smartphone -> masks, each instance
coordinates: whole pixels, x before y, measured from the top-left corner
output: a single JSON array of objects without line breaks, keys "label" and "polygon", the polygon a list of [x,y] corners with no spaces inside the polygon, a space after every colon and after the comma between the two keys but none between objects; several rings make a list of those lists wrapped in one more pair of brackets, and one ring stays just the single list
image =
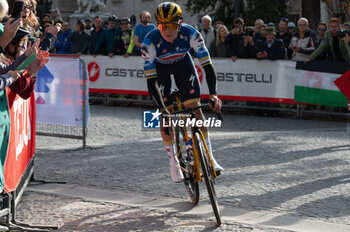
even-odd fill
[{"label": "smartphone", "polygon": [[14,21],[13,22],[20,18],[21,14],[24,4],[24,2],[22,1],[19,1],[15,2],[11,15],[12,18],[14,18]]}]

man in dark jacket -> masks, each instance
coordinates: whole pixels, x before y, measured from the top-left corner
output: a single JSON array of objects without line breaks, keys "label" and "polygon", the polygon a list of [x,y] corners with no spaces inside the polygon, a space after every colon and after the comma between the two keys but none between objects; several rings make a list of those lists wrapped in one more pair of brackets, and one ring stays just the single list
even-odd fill
[{"label": "man in dark jacket", "polygon": [[76,27],[74,32],[72,32],[68,39],[68,40],[72,42],[72,54],[82,55],[83,54],[87,54],[89,42],[90,42],[90,36],[86,33],[84,31],[84,22],[83,20],[79,20],[77,23]]},{"label": "man in dark jacket", "polygon": [[235,62],[238,56],[239,48],[239,43],[243,38],[244,20],[241,18],[239,18],[234,20],[234,27],[227,37],[225,41],[225,44],[227,44],[229,48],[229,53],[231,58],[233,62]]},{"label": "man in dark jacket", "polygon": [[107,53],[110,58],[114,57],[112,56],[121,52],[116,49],[116,42],[121,39],[120,38],[121,34],[121,29],[117,28],[116,25],[117,21],[117,17],[113,15],[108,18],[108,28],[104,30],[99,39],[95,47],[95,54],[97,53],[101,44],[105,43],[106,45]]},{"label": "man in dark jacket", "polygon": [[69,30],[69,26],[68,22],[63,22],[62,27],[62,31],[58,34],[57,38],[54,43],[54,47],[56,48],[56,53],[59,54],[70,54],[71,52],[71,43],[72,42],[68,41],[68,38],[72,32],[70,28]]},{"label": "man in dark jacket", "polygon": [[255,38],[253,37],[254,31],[252,28],[247,28],[245,31],[245,35],[244,39],[241,40],[239,44],[239,58],[256,58],[256,53],[257,55],[258,50]]},{"label": "man in dark jacket", "polygon": [[95,16],[93,25],[94,29],[91,32],[91,41],[89,47],[89,53],[93,55],[94,56],[98,54],[99,55],[107,55],[106,47],[105,43],[100,44],[97,52],[95,49],[97,43],[99,39],[102,35],[104,30],[105,30],[102,25],[102,20],[101,16]]},{"label": "man in dark jacket", "polygon": [[266,41],[259,41],[259,51],[256,55],[257,59],[268,59],[273,60],[284,59],[285,51],[285,47],[282,40],[278,39],[275,38],[276,33],[274,27],[269,27],[265,29],[266,37]]}]

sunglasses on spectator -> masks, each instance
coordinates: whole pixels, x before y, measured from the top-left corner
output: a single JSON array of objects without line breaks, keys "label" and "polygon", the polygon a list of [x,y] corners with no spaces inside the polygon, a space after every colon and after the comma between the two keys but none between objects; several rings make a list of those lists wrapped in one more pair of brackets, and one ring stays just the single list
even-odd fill
[{"label": "sunglasses on spectator", "polygon": [[174,23],[158,23],[158,29],[161,31],[166,31],[167,28],[171,29],[169,30],[174,30],[178,28],[179,25],[178,24],[173,22]]},{"label": "sunglasses on spectator", "polygon": [[29,5],[25,4],[27,5],[23,5],[23,9],[22,10],[30,9],[31,11],[32,7],[33,6]]},{"label": "sunglasses on spectator", "polygon": [[318,28],[319,31],[325,31],[327,29],[323,28]]},{"label": "sunglasses on spectator", "polygon": [[349,27],[349,24],[344,24],[344,26]]}]

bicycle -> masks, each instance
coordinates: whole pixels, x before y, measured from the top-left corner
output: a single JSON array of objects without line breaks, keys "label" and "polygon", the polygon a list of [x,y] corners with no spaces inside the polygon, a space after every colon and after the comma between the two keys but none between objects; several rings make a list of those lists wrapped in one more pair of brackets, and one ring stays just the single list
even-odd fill
[{"label": "bicycle", "polygon": [[[184,183],[192,203],[195,205],[199,202],[199,189],[198,182],[202,182],[202,175],[204,177],[210,200],[218,227],[221,223],[221,216],[214,185],[215,185],[215,178],[219,175],[215,171],[209,151],[203,134],[199,127],[195,124],[191,132],[191,138],[189,135],[185,124],[182,128],[178,124],[175,128],[175,142],[177,150],[177,154],[184,177]],[[195,119],[194,111],[201,108],[210,106],[207,104],[183,110],[180,98],[180,94],[177,90],[172,93],[176,100],[176,104],[178,108],[178,112],[173,112],[173,115],[180,115],[181,120],[185,120],[184,114],[189,114]],[[191,155],[185,147],[184,145],[188,143],[192,138],[193,144],[193,157],[190,157]],[[218,117],[221,121],[223,120],[221,112],[217,113]],[[209,104],[216,105],[212,100]],[[201,173],[200,166],[202,170]]]}]

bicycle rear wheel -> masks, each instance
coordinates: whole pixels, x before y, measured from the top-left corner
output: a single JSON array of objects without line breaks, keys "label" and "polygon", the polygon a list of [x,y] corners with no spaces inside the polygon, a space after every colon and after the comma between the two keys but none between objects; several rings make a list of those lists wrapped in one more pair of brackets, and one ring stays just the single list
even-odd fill
[{"label": "bicycle rear wheel", "polygon": [[221,226],[221,220],[220,209],[218,203],[214,185],[215,185],[214,175],[212,167],[208,162],[207,158],[205,157],[208,157],[207,152],[204,145],[205,141],[204,142],[202,138],[198,132],[195,132],[194,137],[195,146],[196,146],[198,153],[201,165],[203,177],[204,177],[209,196],[213,211],[217,222],[217,226]]},{"label": "bicycle rear wheel", "polygon": [[195,205],[199,202],[199,189],[198,182],[194,182],[194,167],[188,162],[187,158],[187,154],[185,146],[185,144],[183,144],[181,149],[181,143],[185,143],[184,140],[184,128],[182,127],[178,127],[178,125],[175,129],[175,141],[177,152],[177,154],[181,153],[180,157],[178,157],[180,164],[184,177],[184,182],[186,189],[187,192],[190,198],[192,203]]}]

